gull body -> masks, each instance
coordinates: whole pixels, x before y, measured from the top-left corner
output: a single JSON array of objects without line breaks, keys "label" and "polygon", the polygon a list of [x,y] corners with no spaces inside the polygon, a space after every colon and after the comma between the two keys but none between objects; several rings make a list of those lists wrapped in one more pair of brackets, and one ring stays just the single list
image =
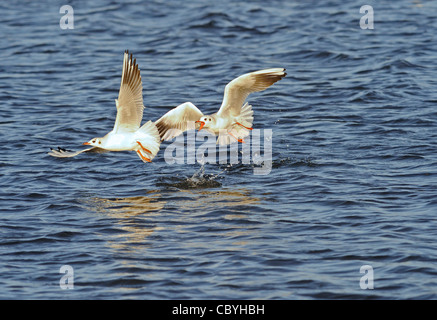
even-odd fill
[{"label": "gull body", "polygon": [[252,129],[253,115],[252,106],[247,103],[244,103],[250,93],[264,90],[287,75],[284,68],[271,68],[244,74],[233,80],[226,85],[222,104],[218,112],[208,115],[204,115],[195,105],[190,102],[184,103],[169,111],[160,118],[155,123],[160,134],[161,140],[169,140],[190,129],[199,128],[199,130],[205,129],[217,136],[217,143],[222,145],[237,142],[244,142],[243,138],[247,136]]},{"label": "gull body", "polygon": [[132,53],[129,57],[129,52],[125,51],[124,55],[122,76],[118,99],[115,100],[117,115],[113,129],[103,137],[94,138],[83,144],[91,146],[90,148],[75,152],[59,148],[57,150],[53,150],[48,154],[58,157],[70,157],[75,156],[83,152],[102,150],[109,151],[135,151],[143,162],[150,162],[156,155],[159,150],[160,144],[160,140],[159,133],[156,126],[152,121],[148,121],[140,127],[144,109],[142,91],[142,82],[139,68],[135,60],[132,59]]}]

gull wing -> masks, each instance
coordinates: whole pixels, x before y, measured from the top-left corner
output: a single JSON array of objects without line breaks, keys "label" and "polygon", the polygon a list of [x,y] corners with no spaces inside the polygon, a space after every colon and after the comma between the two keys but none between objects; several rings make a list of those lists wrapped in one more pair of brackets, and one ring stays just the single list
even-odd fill
[{"label": "gull wing", "polygon": [[226,85],[222,104],[217,114],[220,117],[225,117],[230,115],[235,116],[239,115],[242,106],[250,93],[255,92],[262,91],[281,79],[286,76],[285,69],[283,68],[271,68],[244,74],[233,80]]},{"label": "gull wing", "polygon": [[183,132],[191,129],[195,129],[195,121],[199,120],[203,115],[203,114],[195,105],[190,102],[186,102],[169,111],[160,118],[155,123],[158,129],[162,141],[163,140],[169,140],[179,135]]},{"label": "gull wing", "polygon": [[60,147],[56,149],[49,148],[52,150],[46,154],[53,156],[54,157],[64,158],[73,157],[78,155],[84,152],[90,152],[88,151],[95,152],[106,152],[106,150],[97,147],[93,147],[77,151],[68,150]]},{"label": "gull wing", "polygon": [[142,88],[142,82],[139,69],[136,63],[136,59],[132,60],[132,53],[130,57],[127,49],[124,54],[123,68],[118,100],[115,100],[117,109],[117,114],[113,132],[122,131],[136,131],[140,126],[142,120],[144,107],[143,103]]}]

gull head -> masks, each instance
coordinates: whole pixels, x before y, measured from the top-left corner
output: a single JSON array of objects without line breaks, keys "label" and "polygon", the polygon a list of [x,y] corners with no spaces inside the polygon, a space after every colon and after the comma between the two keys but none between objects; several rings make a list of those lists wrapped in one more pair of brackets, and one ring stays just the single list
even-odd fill
[{"label": "gull head", "polygon": [[199,120],[195,121],[195,123],[200,123],[199,132],[202,128],[206,127],[205,128],[211,127],[211,124],[216,120],[213,117],[209,116],[204,116]]},{"label": "gull head", "polygon": [[96,147],[100,147],[102,143],[102,138],[94,138],[89,141],[82,144],[84,145],[88,145]]}]

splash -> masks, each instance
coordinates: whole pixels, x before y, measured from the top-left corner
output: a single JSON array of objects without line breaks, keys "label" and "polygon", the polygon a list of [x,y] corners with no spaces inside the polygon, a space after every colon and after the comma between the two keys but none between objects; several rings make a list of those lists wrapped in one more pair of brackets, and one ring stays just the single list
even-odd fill
[{"label": "splash", "polygon": [[164,181],[158,184],[170,188],[172,187],[180,189],[193,189],[216,188],[221,187],[221,182],[217,181],[218,177],[223,171],[216,174],[205,174],[205,164],[203,163],[199,169],[190,177],[175,177],[167,178],[168,182]]}]

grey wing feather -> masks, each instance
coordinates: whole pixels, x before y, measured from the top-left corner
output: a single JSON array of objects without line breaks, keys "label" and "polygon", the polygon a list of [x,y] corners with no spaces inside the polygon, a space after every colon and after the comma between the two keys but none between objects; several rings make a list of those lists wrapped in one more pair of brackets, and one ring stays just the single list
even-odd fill
[{"label": "grey wing feather", "polygon": [[226,85],[222,104],[217,114],[224,117],[228,115],[237,116],[240,112],[243,105],[249,94],[253,92],[263,91],[287,75],[284,68],[272,68],[270,69],[266,69],[244,74],[233,80]]},{"label": "grey wing feather", "polygon": [[68,150],[60,147],[56,149],[49,148],[52,150],[46,154],[55,157],[64,158],[73,157],[85,152],[91,152],[89,151],[96,152],[106,152],[102,149],[97,147],[93,147],[77,151]]},{"label": "grey wing feather", "polygon": [[129,53],[126,49],[124,56],[122,76],[118,99],[116,100],[117,114],[113,132],[117,132],[118,130],[135,131],[139,128],[142,120],[144,107],[143,103],[142,88],[142,82],[140,72],[135,58],[133,61],[132,53],[129,57]]}]

